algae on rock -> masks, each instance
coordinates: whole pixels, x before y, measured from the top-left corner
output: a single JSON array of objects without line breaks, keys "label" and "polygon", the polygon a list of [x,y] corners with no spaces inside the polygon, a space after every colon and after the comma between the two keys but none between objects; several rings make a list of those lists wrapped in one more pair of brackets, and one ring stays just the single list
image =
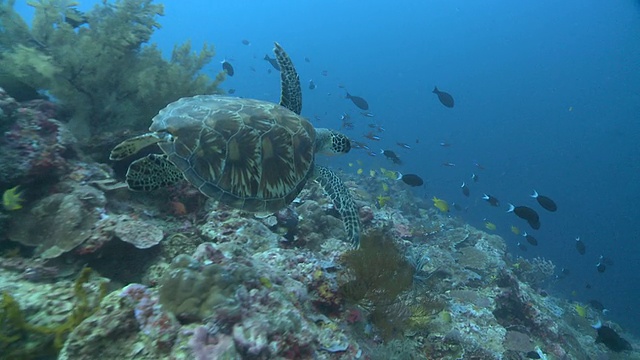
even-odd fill
[{"label": "algae on rock", "polygon": [[220,74],[214,81],[199,71],[214,57],[213,46],[205,44],[199,53],[193,52],[189,42],[175,46],[170,60],[165,60],[155,44],[147,44],[155,30],[161,26],[155,19],[163,14],[163,6],[150,0],[117,0],[113,2],[102,2],[84,14],[75,9],[76,3],[65,0],[36,0],[27,2],[36,9],[31,27],[13,10],[14,0],[0,0],[0,69],[33,88],[45,90],[62,103],[69,113],[76,132],[89,132],[95,134],[118,128],[145,130],[154,115],[165,105],[182,97],[219,92],[217,86],[225,76]]}]

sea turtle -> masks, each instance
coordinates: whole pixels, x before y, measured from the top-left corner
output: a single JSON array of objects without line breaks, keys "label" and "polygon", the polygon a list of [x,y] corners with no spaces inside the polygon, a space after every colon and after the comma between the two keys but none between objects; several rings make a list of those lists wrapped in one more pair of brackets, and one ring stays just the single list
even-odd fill
[{"label": "sea turtle", "polygon": [[358,211],[348,189],[337,175],[329,169],[315,164],[315,153],[339,154],[348,152],[351,147],[348,137],[330,129],[316,128],[301,115],[302,97],[299,78],[291,60],[279,44],[275,43],[274,53],[281,68],[281,98],[279,104],[259,100],[215,95],[201,95],[183,98],[169,104],[154,117],[148,133],[125,140],[111,151],[110,160],[121,160],[152,144],[157,144],[164,154],[152,154],[132,162],[126,174],[127,185],[131,190],[149,191],[173,184],[185,178],[205,195],[233,207],[254,212],[273,212],[285,207],[295,199],[310,178],[318,181],[329,196],[342,218],[348,238],[355,248],[359,246],[360,225]]}]

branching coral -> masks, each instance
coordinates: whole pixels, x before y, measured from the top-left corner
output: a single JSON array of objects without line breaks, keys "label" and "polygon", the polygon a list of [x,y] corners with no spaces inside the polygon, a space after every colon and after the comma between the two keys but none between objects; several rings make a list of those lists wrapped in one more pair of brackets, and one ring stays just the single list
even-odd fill
[{"label": "branching coral", "polygon": [[[73,2],[57,0],[41,0],[28,2],[36,9],[33,21],[30,28],[13,9],[14,0],[0,1],[0,61],[0,69],[34,88],[47,90],[67,108],[71,114],[76,133],[82,131],[96,134],[125,125],[129,128],[143,129],[160,108],[180,97],[217,92],[217,84],[225,77],[221,75],[214,81],[199,72],[215,55],[212,46],[205,44],[200,53],[193,53],[189,42],[175,47],[170,61],[165,61],[156,45],[146,45],[154,31],[161,26],[155,19],[163,14],[163,6],[148,0],[118,0],[113,3],[103,2],[84,14],[76,10]],[[70,17],[81,21],[70,21]]]},{"label": "branching coral", "polygon": [[410,288],[413,280],[414,270],[397,248],[391,237],[380,231],[373,231],[363,237],[361,249],[346,254],[344,260],[349,269],[353,271],[354,279],[341,286],[342,291],[347,299],[355,302],[370,310],[370,319],[382,332],[383,336],[388,338],[392,336],[403,327],[404,323],[410,316],[410,311],[398,300],[399,295]]}]

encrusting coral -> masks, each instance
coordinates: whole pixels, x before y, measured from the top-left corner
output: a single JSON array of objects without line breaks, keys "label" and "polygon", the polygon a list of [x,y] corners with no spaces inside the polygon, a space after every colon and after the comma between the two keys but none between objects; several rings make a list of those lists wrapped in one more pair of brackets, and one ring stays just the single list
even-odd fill
[{"label": "encrusting coral", "polygon": [[154,45],[145,45],[160,25],[155,19],[163,14],[163,6],[150,0],[120,0],[113,3],[105,1],[84,14],[75,9],[76,3],[70,1],[42,0],[27,2],[36,9],[31,27],[13,9],[14,0],[0,1],[0,69],[12,78],[1,77],[0,81],[19,81],[35,89],[44,89],[61,102],[71,115],[74,134],[93,135],[125,126],[129,129],[144,129],[159,109],[181,97],[218,92],[217,84],[225,78],[222,73],[214,80],[199,72],[214,56],[213,46],[205,44],[199,53],[194,53],[189,42],[175,46],[170,61],[164,60],[160,50]]}]

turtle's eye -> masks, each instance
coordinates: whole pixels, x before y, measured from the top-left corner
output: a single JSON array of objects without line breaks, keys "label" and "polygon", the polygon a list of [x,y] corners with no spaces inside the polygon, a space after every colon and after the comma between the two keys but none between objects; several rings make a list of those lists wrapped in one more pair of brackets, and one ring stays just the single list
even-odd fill
[{"label": "turtle's eye", "polygon": [[175,137],[168,131],[161,131],[157,132],[158,137],[162,140],[160,141],[169,142],[173,142],[175,141]]}]

